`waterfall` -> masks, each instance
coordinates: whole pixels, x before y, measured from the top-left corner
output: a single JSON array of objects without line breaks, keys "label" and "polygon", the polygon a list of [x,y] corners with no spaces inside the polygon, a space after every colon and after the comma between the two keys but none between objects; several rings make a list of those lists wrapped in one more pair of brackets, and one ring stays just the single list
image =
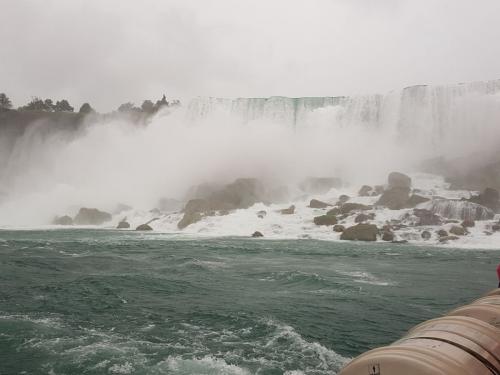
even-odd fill
[{"label": "waterfall", "polygon": [[494,213],[488,208],[478,204],[463,200],[449,200],[437,199],[439,200],[434,200],[425,205],[425,207],[434,213],[446,218],[450,219],[463,220],[467,219],[474,220],[486,220],[494,218]]}]

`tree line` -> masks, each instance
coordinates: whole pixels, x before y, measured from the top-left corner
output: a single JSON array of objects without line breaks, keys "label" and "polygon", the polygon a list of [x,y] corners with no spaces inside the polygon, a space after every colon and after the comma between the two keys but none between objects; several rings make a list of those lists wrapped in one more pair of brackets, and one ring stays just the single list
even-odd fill
[{"label": "tree line", "polygon": [[[44,99],[37,97],[32,97],[30,101],[25,105],[17,108],[18,111],[34,111],[57,112],[74,112],[74,107],[69,104],[68,100],[64,99],[55,102],[51,99]],[[153,114],[166,107],[171,107],[180,105],[180,101],[178,100],[167,101],[166,97],[164,94],[161,99],[154,102],[150,100],[144,100],[140,107],[135,106],[135,104],[131,102],[121,104],[117,109],[118,112],[124,113],[131,112]],[[9,110],[13,108],[11,99],[4,93],[0,93],[0,110]],[[80,108],[78,112],[83,114],[96,113],[89,103],[84,103]]]}]

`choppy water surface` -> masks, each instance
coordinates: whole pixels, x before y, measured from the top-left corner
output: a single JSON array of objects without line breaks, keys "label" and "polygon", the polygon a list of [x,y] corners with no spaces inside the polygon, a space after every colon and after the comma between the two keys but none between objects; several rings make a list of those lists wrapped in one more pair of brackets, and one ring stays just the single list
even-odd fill
[{"label": "choppy water surface", "polygon": [[336,243],[309,240],[277,241],[230,238],[218,239],[181,239],[164,235],[98,230],[54,230],[50,231],[0,231],[0,374],[330,374],[335,373],[350,358],[374,346],[390,343],[416,323],[436,316],[457,305],[465,303],[495,286],[495,267],[500,258],[500,251],[441,249],[388,244]]}]

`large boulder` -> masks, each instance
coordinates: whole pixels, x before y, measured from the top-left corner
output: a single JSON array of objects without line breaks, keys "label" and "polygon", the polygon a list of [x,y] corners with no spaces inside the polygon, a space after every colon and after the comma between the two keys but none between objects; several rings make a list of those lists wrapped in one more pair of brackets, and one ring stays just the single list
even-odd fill
[{"label": "large boulder", "polygon": [[328,210],[326,214],[329,215],[337,215],[341,214],[341,210],[340,207],[335,207],[333,208],[329,210]]},{"label": "large boulder", "polygon": [[337,224],[337,220],[335,216],[333,215],[322,215],[320,216],[314,217],[313,221],[314,221],[315,224],[319,226],[324,225],[326,226],[333,225]]},{"label": "large boulder", "polygon": [[355,223],[359,223],[367,221],[372,219],[375,217],[373,213],[370,215],[365,214],[363,213],[359,213],[355,218]]},{"label": "large boulder", "polygon": [[75,217],[73,221],[76,225],[101,225],[106,222],[110,221],[112,219],[112,215],[107,212],[101,211],[95,208],[81,208]]},{"label": "large boulder", "polygon": [[265,200],[265,191],[264,187],[260,181],[254,178],[239,178],[232,183],[227,185],[222,189],[211,193],[207,199],[213,210],[234,209],[248,208],[258,202],[261,202]]},{"label": "large boulder", "polygon": [[394,241],[394,233],[390,231],[384,231],[382,235],[382,240],[385,241],[391,242]]},{"label": "large boulder", "polygon": [[125,220],[123,220],[119,222],[117,226],[117,229],[126,229],[130,228],[130,224]]},{"label": "large boulder", "polygon": [[254,238],[264,237],[264,235],[259,231],[255,231],[252,235],[253,239]]},{"label": "large boulder", "polygon": [[373,207],[370,206],[358,203],[344,203],[340,208],[340,213],[343,214],[348,214],[352,212],[353,211],[360,211],[369,210]]},{"label": "large boulder", "polygon": [[345,226],[340,224],[337,224],[333,226],[333,230],[334,232],[338,232],[340,233],[344,231],[345,230]]},{"label": "large boulder", "polygon": [[202,216],[201,212],[195,211],[186,211],[184,214],[183,218],[178,222],[177,226],[179,229],[183,229],[192,224],[197,222],[201,220],[203,216]]},{"label": "large boulder", "polygon": [[454,225],[449,229],[449,233],[458,236],[462,236],[466,234],[466,231],[464,227],[460,225]]},{"label": "large boulder", "polygon": [[350,198],[348,195],[343,194],[339,196],[337,203],[337,205],[341,205],[347,202]]},{"label": "large boulder", "polygon": [[376,241],[378,232],[377,225],[360,223],[354,226],[350,227],[346,229],[342,233],[340,237],[341,240],[347,240],[370,241]]},{"label": "large boulder", "polygon": [[299,184],[299,188],[305,192],[312,194],[324,194],[333,188],[339,188],[342,186],[342,182],[340,178],[332,177],[308,177],[303,181]]},{"label": "large boulder", "polygon": [[421,232],[421,238],[425,240],[429,240],[431,237],[431,233],[429,231],[425,230]]},{"label": "large boulder", "polygon": [[408,176],[402,173],[398,172],[391,172],[388,176],[388,185],[389,189],[396,188],[408,188],[408,190],[411,186],[411,178]]},{"label": "large boulder", "polygon": [[383,206],[388,208],[392,210],[397,210],[402,209],[407,207],[408,202],[410,198],[409,194],[411,189],[408,187],[393,187],[385,191],[384,191],[376,203],[376,205]]},{"label": "large boulder", "polygon": [[137,227],[136,226],[136,231],[152,231],[153,229],[149,224],[145,223],[146,224],[142,224]]},{"label": "large boulder", "polygon": [[66,215],[60,217],[58,216],[55,217],[52,223],[56,225],[73,225],[73,220],[70,216]]},{"label": "large boulder", "polygon": [[311,208],[315,208],[319,209],[327,207],[331,205],[325,202],[320,201],[316,199],[312,199],[310,202],[309,207]]},{"label": "large boulder", "polygon": [[291,205],[291,206],[285,209],[281,209],[279,212],[284,215],[289,215],[294,214],[295,210],[295,206],[293,205]]}]

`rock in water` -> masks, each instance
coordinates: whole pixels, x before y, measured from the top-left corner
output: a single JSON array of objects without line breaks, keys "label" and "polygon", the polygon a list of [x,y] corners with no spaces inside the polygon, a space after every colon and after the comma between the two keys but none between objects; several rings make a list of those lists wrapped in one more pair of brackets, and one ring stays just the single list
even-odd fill
[{"label": "rock in water", "polygon": [[348,195],[343,194],[339,196],[337,203],[338,205],[342,205],[347,202],[350,198]]},{"label": "rock in water", "polygon": [[356,203],[344,203],[340,208],[340,213],[344,214],[348,214],[352,211],[356,211],[369,210],[373,207],[365,205],[364,204]]},{"label": "rock in water", "polygon": [[339,188],[343,185],[341,179],[333,177],[309,177],[300,183],[299,187],[301,190],[311,194],[324,194],[333,188]]},{"label": "rock in water", "polygon": [[441,229],[436,232],[439,238],[440,237],[446,237],[448,236],[448,232],[446,230],[442,229]]},{"label": "rock in water", "polygon": [[388,181],[389,189],[396,188],[408,188],[408,190],[411,186],[411,178],[408,176],[402,173],[398,172],[391,172],[388,176]]},{"label": "rock in water", "polygon": [[295,210],[295,206],[293,205],[292,204],[289,208],[283,209],[280,210],[280,213],[284,215],[289,215],[294,214]]},{"label": "rock in water", "polygon": [[73,220],[70,216],[66,215],[65,215],[61,217],[56,216],[53,221],[52,223],[55,225],[73,225]]},{"label": "rock in water", "polygon": [[310,202],[309,207],[312,208],[319,208],[317,209],[325,208],[329,206],[330,206],[330,204],[320,201],[316,199],[312,199]]},{"label": "rock in water", "polygon": [[471,202],[479,204],[488,208],[497,213],[500,211],[500,194],[497,189],[490,188],[486,188],[482,193],[477,196],[472,197],[470,200]]},{"label": "rock in water", "polygon": [[253,238],[264,237],[264,235],[259,231],[255,231],[252,235]]},{"label": "rock in water", "polygon": [[459,237],[451,235],[447,236],[443,236],[439,238],[439,242],[444,243],[442,242],[447,242],[451,240],[458,240],[459,238]]},{"label": "rock in water", "polygon": [[354,223],[359,223],[367,221],[374,218],[374,215],[367,215],[363,213],[362,213],[358,215],[357,215],[354,221],[356,222]]},{"label": "rock in water", "polygon": [[338,232],[340,233],[344,231],[345,230],[345,226],[344,225],[336,224],[338,225],[334,225],[333,230],[334,232]]},{"label": "rock in water", "polygon": [[330,215],[338,215],[342,212],[341,211],[339,207],[335,207],[331,209],[325,214]]},{"label": "rock in water", "polygon": [[127,221],[123,220],[118,223],[117,229],[126,229],[130,228],[130,224]]},{"label": "rock in water", "polygon": [[385,241],[391,242],[394,241],[394,236],[393,232],[388,231],[384,231],[382,235],[382,240]]},{"label": "rock in water", "polygon": [[74,223],[78,225],[101,225],[106,222],[112,220],[112,215],[106,212],[93,208],[81,208],[77,214],[74,219]]},{"label": "rock in water", "polygon": [[431,237],[431,233],[428,231],[425,230],[421,232],[421,235],[422,239],[427,240],[429,240]]},{"label": "rock in water", "polygon": [[475,221],[471,219],[467,219],[465,220],[460,224],[464,227],[467,228],[474,227],[475,225]]},{"label": "rock in water", "polygon": [[461,236],[465,235],[466,233],[466,231],[464,227],[456,225],[455,225],[450,228],[449,233],[454,235]]},{"label": "rock in water", "polygon": [[341,235],[340,240],[349,240],[370,241],[376,241],[377,237],[378,229],[376,225],[370,224],[365,224],[361,223],[354,226],[347,228]]},{"label": "rock in water", "polygon": [[258,211],[257,214],[258,218],[259,218],[263,219],[267,214],[268,213],[264,210],[260,210],[262,211]]},{"label": "rock in water", "polygon": [[358,195],[364,197],[371,196],[374,191],[372,187],[367,185],[363,185],[360,189],[358,193]]},{"label": "rock in water", "polygon": [[177,225],[179,229],[183,229],[190,225],[199,221],[202,219],[202,215],[200,212],[194,211],[196,212],[185,212],[183,218],[179,221]]},{"label": "rock in water", "polygon": [[320,216],[314,217],[313,221],[314,221],[315,224],[319,226],[326,225],[326,226],[333,225],[337,224],[337,220],[335,216],[333,215],[322,215]]},{"label": "rock in water", "polygon": [[386,207],[392,210],[397,210],[402,209],[407,207],[408,202],[410,198],[409,194],[411,189],[408,187],[394,187],[383,192],[376,204],[382,206]]},{"label": "rock in water", "polygon": [[154,229],[148,224],[142,224],[137,227],[136,226],[136,231],[151,231]]}]

